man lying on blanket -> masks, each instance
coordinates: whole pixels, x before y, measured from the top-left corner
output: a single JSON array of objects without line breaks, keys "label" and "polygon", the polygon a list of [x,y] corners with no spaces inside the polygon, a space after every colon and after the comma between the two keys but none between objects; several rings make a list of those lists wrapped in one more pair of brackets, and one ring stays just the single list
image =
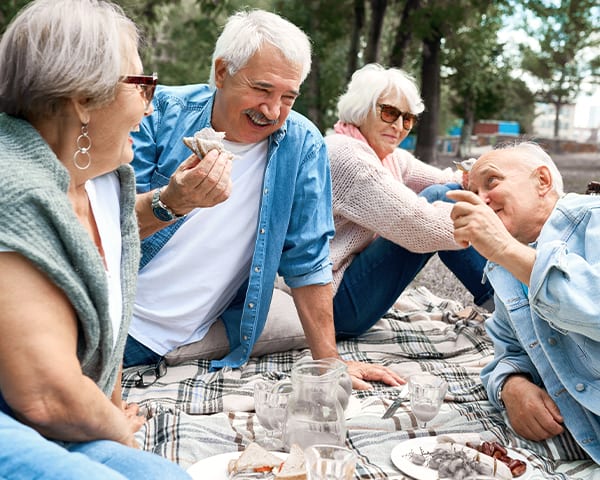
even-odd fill
[{"label": "man lying on blanket", "polygon": [[[144,120],[135,136],[135,166],[139,196],[136,206],[143,244],[135,307],[123,365],[127,366],[152,363],[182,347],[189,347],[183,355],[167,357],[173,364],[183,358],[207,358],[202,348],[196,348],[213,327],[220,327],[229,344],[225,357],[213,359],[212,368],[238,367],[247,361],[265,326],[277,271],[291,288],[295,308],[314,358],[338,357],[333,318],[329,241],[333,233],[331,182],[325,144],[319,131],[310,121],[291,110],[311,63],[310,41],[300,29],[275,14],[257,10],[233,15],[216,43],[211,72],[211,84],[157,88],[153,114]],[[384,366],[347,361],[354,388],[369,389],[368,381],[381,381],[396,386],[405,381]],[[191,155],[181,140],[208,126],[225,133],[224,148],[236,156],[215,150]]]},{"label": "man lying on blanket", "polygon": [[561,176],[551,158],[536,144],[526,142],[489,152],[481,156],[470,171],[468,191],[451,192],[448,196],[457,202],[452,212],[456,241],[473,245],[488,261],[486,272],[495,292],[495,312],[485,326],[495,345],[495,359],[482,370],[482,379],[492,403],[505,411],[511,426],[516,433],[529,440],[539,441],[563,434],[567,442],[574,440],[596,463],[600,463],[600,381],[600,197],[574,194],[564,195]]}]

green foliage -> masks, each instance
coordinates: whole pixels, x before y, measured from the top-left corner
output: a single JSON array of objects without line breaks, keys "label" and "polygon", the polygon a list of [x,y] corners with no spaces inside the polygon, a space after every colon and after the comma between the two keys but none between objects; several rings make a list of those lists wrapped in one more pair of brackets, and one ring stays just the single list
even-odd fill
[{"label": "green foliage", "polygon": [[[586,78],[598,79],[600,37],[598,33],[598,27],[600,23],[600,7],[596,0],[566,0],[557,3],[544,0],[526,0],[526,19],[522,27],[530,34],[530,42],[522,45],[522,67],[540,82],[536,94],[538,101],[554,104],[557,108],[557,116],[561,105],[573,102],[579,93]],[[555,136],[558,136],[558,121],[555,121]]]}]

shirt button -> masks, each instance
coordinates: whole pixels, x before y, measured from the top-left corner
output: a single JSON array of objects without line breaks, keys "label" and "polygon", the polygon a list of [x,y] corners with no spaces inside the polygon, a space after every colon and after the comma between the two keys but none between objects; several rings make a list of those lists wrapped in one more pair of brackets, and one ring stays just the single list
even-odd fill
[{"label": "shirt button", "polygon": [[261,228],[260,231],[261,234],[264,234],[265,233],[265,229],[263,228]]},{"label": "shirt button", "polygon": [[265,188],[264,191],[265,196],[267,193],[268,195],[268,190],[269,192],[268,188]]},{"label": "shirt button", "polygon": [[557,344],[557,340],[554,337],[550,337],[548,340],[549,345],[554,346]]},{"label": "shirt button", "polygon": [[585,389],[586,388],[584,384],[582,383],[578,383],[577,385],[576,383],[575,389],[579,392],[583,392]]},{"label": "shirt button", "polygon": [[254,269],[254,271],[258,273],[259,271],[260,273],[260,267],[258,266],[257,265]]},{"label": "shirt button", "polygon": [[243,338],[244,341],[247,341],[248,340],[248,336],[246,335],[244,335]]},{"label": "shirt button", "polygon": [[248,306],[250,309],[254,308],[255,304],[253,303],[249,303]]}]

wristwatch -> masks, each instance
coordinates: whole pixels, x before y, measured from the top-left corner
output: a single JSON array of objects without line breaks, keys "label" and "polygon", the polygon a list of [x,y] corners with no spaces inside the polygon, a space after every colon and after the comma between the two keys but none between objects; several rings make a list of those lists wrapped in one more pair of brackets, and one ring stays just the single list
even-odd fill
[{"label": "wristwatch", "polygon": [[168,222],[174,220],[184,217],[186,215],[178,215],[174,213],[171,209],[160,200],[160,194],[163,187],[162,187],[155,190],[153,194],[152,201],[152,208],[154,216],[158,219],[164,222]]}]

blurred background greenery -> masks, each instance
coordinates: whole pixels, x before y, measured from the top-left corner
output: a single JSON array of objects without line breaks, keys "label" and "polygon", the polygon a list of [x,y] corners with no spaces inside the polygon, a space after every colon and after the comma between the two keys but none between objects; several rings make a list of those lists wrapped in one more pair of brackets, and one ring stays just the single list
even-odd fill
[{"label": "blurred background greenery", "polygon": [[[116,0],[141,28],[145,42],[142,53],[146,71],[157,71],[162,84],[205,83],[208,79],[214,43],[227,17],[238,9],[259,8],[278,13],[299,26],[311,37],[313,44],[313,64],[311,73],[294,108],[306,115],[324,132],[336,122],[335,106],[353,71],[370,61],[401,68],[412,74],[420,85],[426,108],[416,128],[415,154],[424,161],[435,163],[437,152],[436,143],[440,135],[458,124],[461,128],[458,156],[468,147],[474,125],[480,120],[493,118],[518,122],[521,135],[531,131],[535,101],[554,105],[556,110],[555,137],[560,137],[560,108],[573,102],[581,94],[598,87],[600,59],[600,7],[597,0],[320,0],[293,1],[289,0]],[[0,0],[0,32],[4,31],[9,21],[28,0]]]}]

